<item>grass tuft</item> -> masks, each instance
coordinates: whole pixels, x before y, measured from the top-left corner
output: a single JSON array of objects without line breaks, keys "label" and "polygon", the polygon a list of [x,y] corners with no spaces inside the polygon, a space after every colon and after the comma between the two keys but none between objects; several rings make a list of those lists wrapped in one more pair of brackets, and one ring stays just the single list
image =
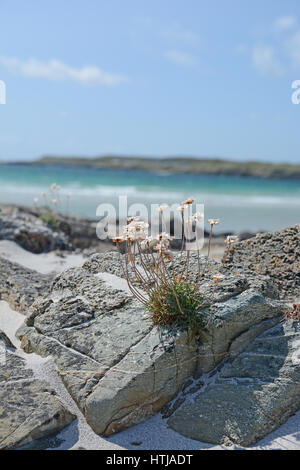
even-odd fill
[{"label": "grass tuft", "polygon": [[183,280],[181,280],[171,284],[164,284],[157,286],[150,294],[146,307],[150,313],[154,325],[162,326],[177,327],[192,330],[199,333],[205,325],[203,310],[210,305],[204,303],[203,297],[199,292],[197,286]]}]

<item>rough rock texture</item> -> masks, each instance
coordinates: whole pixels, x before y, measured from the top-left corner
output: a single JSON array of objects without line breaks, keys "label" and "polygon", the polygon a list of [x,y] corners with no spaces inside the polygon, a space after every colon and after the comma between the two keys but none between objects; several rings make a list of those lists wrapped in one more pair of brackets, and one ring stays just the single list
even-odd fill
[{"label": "rough rock texture", "polygon": [[7,347],[13,349],[15,349],[15,346],[13,345],[11,341],[5,333],[1,330],[0,331],[0,347],[4,347],[3,348]]},{"label": "rough rock texture", "polygon": [[8,302],[11,308],[20,312],[26,315],[30,306],[38,296],[45,295],[49,292],[53,276],[54,275],[43,275],[33,270],[27,269],[16,263],[12,262],[0,257],[0,299]]},{"label": "rough rock texture", "polygon": [[[54,279],[51,292],[47,297],[37,300],[32,306],[25,324],[19,331],[23,349],[28,353],[35,352],[43,356],[52,355],[65,385],[85,415],[89,423],[97,433],[108,435],[140,422],[158,411],[177,394],[188,377],[211,370],[225,358],[230,356],[230,346],[243,333],[243,339],[238,346],[241,351],[254,336],[269,326],[268,320],[279,321],[284,305],[274,298],[276,294],[267,278],[242,273],[229,276],[218,286],[212,311],[203,313],[208,320],[212,314],[208,329],[201,335],[200,340],[188,332],[162,330],[152,326],[149,316],[142,306],[124,288],[125,280],[115,276],[120,273],[118,256],[114,253],[94,256],[81,268],[69,269]],[[213,285],[208,276],[202,287],[205,296],[210,296]],[[196,257],[192,257],[192,263],[197,263]],[[213,262],[211,268],[219,267]]]},{"label": "rough rock texture", "polygon": [[105,251],[115,249],[111,240],[100,241],[97,236],[96,232],[96,228],[99,221],[95,220],[89,220],[82,217],[56,212],[48,208],[40,206],[30,208],[13,205],[0,205],[0,240],[5,239],[14,241],[30,251],[37,253],[54,250],[77,249],[88,252]]},{"label": "rough rock texture", "polygon": [[232,363],[225,366],[213,384],[202,388],[192,401],[184,405],[167,421],[170,427],[185,436],[204,442],[219,444],[236,444],[247,446],[256,442],[281,425],[300,408],[300,322],[282,323],[265,332],[254,340]]},{"label": "rough rock texture", "polygon": [[71,422],[75,417],[63,406],[47,383],[34,378],[33,373],[26,365],[24,359],[18,356],[8,348],[5,352],[5,361],[0,361],[0,449],[12,449],[49,435],[58,432]]},{"label": "rough rock texture", "polygon": [[26,212],[16,207],[4,207],[0,208],[0,239],[14,241],[27,250],[36,253],[46,252],[57,249],[70,249],[70,247],[67,236],[59,227],[54,229],[50,227],[33,211],[32,213],[28,208]]},{"label": "rough rock texture", "polygon": [[287,298],[293,301],[300,296],[300,225],[296,225],[283,230],[270,233],[259,234],[248,240],[235,244],[229,257],[226,267],[229,270],[243,268],[247,268],[255,273],[269,276],[278,288],[281,298]]}]

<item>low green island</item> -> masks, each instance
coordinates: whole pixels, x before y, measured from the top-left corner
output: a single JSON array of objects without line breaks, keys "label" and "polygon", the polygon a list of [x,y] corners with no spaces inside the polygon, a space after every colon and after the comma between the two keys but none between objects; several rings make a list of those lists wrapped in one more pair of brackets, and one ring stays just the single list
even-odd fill
[{"label": "low green island", "polygon": [[273,163],[253,161],[240,162],[217,158],[207,158],[185,157],[180,156],[159,158],[149,157],[107,155],[94,158],[80,157],[71,157],[45,156],[40,159],[24,163],[27,165],[40,166],[49,165],[73,167],[84,167],[110,169],[133,170],[173,173],[190,173],[212,175],[246,176],[259,178],[282,179],[300,180],[300,164],[282,163]]}]

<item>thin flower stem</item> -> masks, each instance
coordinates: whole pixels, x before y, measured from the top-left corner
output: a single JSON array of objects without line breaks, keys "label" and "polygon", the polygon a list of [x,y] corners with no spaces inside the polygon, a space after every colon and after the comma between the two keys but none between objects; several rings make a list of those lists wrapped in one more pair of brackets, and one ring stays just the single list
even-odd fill
[{"label": "thin flower stem", "polygon": [[211,247],[211,242],[213,231],[213,224],[211,224],[210,227],[211,227],[210,229],[210,233],[209,237],[208,246],[207,258],[204,271],[206,273],[208,266],[209,259]]}]

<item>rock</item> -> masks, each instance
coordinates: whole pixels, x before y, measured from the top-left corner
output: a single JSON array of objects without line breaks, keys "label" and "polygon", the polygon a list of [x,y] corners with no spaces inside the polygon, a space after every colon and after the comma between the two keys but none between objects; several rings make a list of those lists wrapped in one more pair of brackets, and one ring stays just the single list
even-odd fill
[{"label": "rock", "polygon": [[57,398],[55,393],[46,382],[35,379],[32,370],[26,365],[25,360],[9,350],[6,350],[6,354],[5,361],[0,361],[0,449],[14,449],[46,436],[56,433],[72,422],[75,416],[70,413]]},{"label": "rock", "polygon": [[[280,322],[284,308],[284,303],[263,296],[259,291],[252,289],[248,289],[240,294],[222,302],[217,302],[213,305],[211,313],[212,315],[208,330],[200,332],[201,344],[198,349],[199,356],[197,370],[198,374],[206,373],[214,368],[223,360],[233,354],[236,349],[240,351],[257,335],[275,323]],[[265,320],[272,320],[273,323],[269,323]]]},{"label": "rock", "polygon": [[28,313],[29,308],[36,298],[49,292],[51,283],[54,275],[43,275],[33,270],[27,269],[16,263],[11,262],[5,259],[0,257],[0,299],[8,302],[11,308],[24,314]]},{"label": "rock", "polygon": [[[107,253],[93,256],[80,268],[69,269],[55,278],[49,295],[36,301],[30,309],[30,314],[18,334],[23,348],[27,353],[35,352],[44,357],[49,355],[53,357],[60,375],[66,387],[85,415],[89,424],[98,434],[109,435],[134,425],[154,414],[176,396],[187,379],[213,369],[221,361],[228,356],[231,343],[244,333],[244,340],[240,342],[244,348],[259,329],[245,335],[245,331],[267,320],[275,318],[278,322],[283,309],[283,303],[273,298],[276,294],[266,277],[244,274],[230,275],[218,285],[210,323],[207,331],[202,333],[200,341],[189,331],[161,329],[153,326],[148,314],[140,303],[124,288],[125,280],[117,276],[122,274],[117,253]],[[210,296],[214,285],[209,279],[210,269],[202,286],[204,296]],[[196,276],[197,258],[192,254],[191,261],[192,276]],[[220,266],[213,261],[209,268],[218,270]],[[209,311],[202,312],[208,322],[210,316]],[[181,258],[176,257],[174,263],[182,263]]]},{"label": "rock", "polygon": [[216,444],[237,444],[245,447],[253,444],[277,428],[300,408],[300,322],[295,322],[290,324],[282,323],[266,331],[250,343],[244,351],[232,363],[225,366],[216,381],[197,395],[194,401],[183,405],[168,421],[169,426],[174,430],[187,437],[201,441]]},{"label": "rock", "polygon": [[0,215],[0,240],[8,240],[16,242],[25,249],[34,253],[39,253],[51,251],[57,249],[70,249],[67,235],[57,227],[51,227],[44,222],[42,218],[41,218],[29,209],[26,212],[16,207],[10,209],[1,208]]},{"label": "rock", "polygon": [[16,349],[15,347],[10,340],[6,334],[1,330],[0,331],[0,348],[3,347],[7,347],[12,349]]},{"label": "rock", "polygon": [[293,301],[299,296],[300,288],[300,225],[296,225],[282,230],[269,233],[259,234],[248,240],[236,243],[233,248],[226,264],[226,268],[229,272],[233,269],[239,270],[247,268],[253,273],[269,276],[278,289],[281,297]]},{"label": "rock", "polygon": [[0,240],[5,239],[15,241],[28,250],[37,253],[54,250],[66,250],[75,249],[91,251],[95,252],[101,250],[113,249],[112,240],[109,239],[100,241],[97,236],[96,231],[97,224],[102,222],[95,220],[91,220],[78,216],[56,212],[48,208],[39,206],[31,208],[13,205],[0,205]]}]

